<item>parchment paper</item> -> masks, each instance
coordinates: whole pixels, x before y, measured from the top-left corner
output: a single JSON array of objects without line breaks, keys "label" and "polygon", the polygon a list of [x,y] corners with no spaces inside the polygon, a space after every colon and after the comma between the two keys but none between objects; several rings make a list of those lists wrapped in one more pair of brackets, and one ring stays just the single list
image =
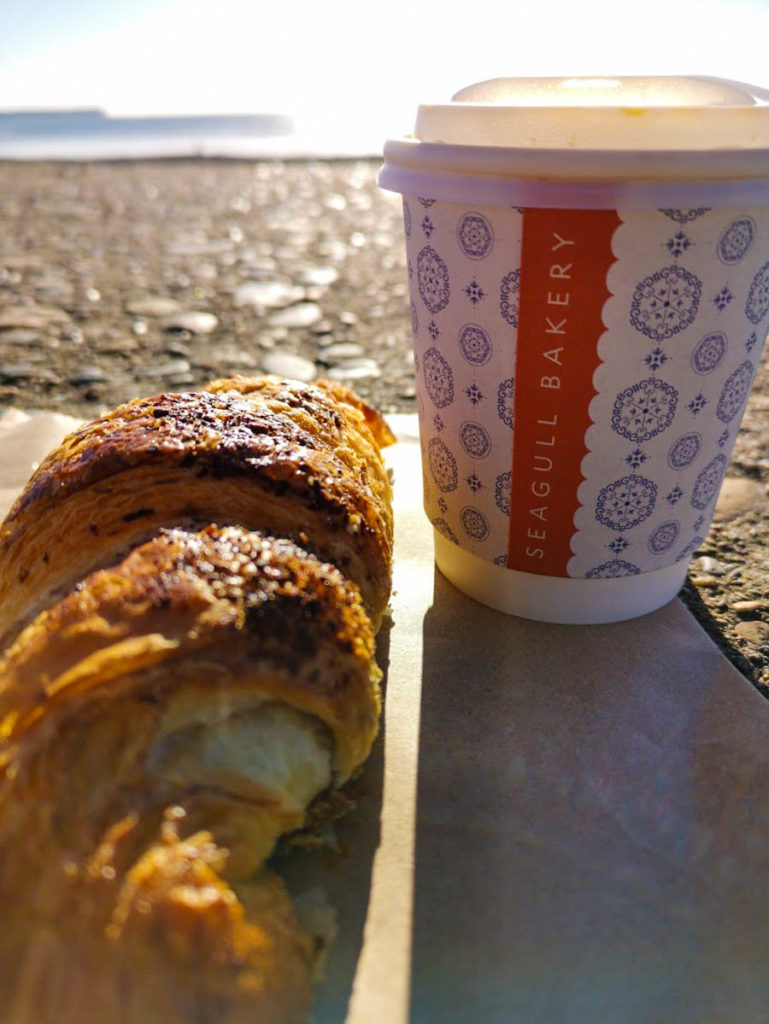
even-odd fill
[{"label": "parchment paper", "polygon": [[[391,620],[381,635],[380,654],[388,675],[382,735],[364,774],[357,811],[340,827],[338,855],[296,855],[285,867],[292,888],[322,885],[339,911],[339,937],[331,952],[315,1016],[324,1024],[584,1024],[757,1024],[769,1021],[769,706],[727,662],[678,600],[644,619],[602,627],[563,627],[512,618],[482,607],[456,591],[433,569],[431,529],[421,510],[421,476],[415,418],[393,420],[401,441],[391,452],[396,498],[395,588]],[[0,420],[4,437],[0,486],[9,497],[28,475],[31,463],[60,437],[67,421],[46,416]]]}]

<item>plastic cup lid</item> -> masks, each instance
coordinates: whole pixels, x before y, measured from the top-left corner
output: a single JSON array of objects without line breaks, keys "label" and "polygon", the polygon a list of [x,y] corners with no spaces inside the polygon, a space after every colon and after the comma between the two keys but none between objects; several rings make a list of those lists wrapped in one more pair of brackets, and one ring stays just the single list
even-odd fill
[{"label": "plastic cup lid", "polygon": [[740,151],[769,148],[769,91],[746,84],[709,77],[651,77],[583,78],[498,78],[472,85],[457,92],[449,103],[420,105],[413,138],[421,142],[467,146],[515,147],[527,149],[629,151]]}]

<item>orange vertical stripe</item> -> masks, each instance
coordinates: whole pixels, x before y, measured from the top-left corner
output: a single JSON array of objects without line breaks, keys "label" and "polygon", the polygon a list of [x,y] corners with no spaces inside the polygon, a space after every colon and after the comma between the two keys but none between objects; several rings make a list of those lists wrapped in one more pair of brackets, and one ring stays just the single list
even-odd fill
[{"label": "orange vertical stripe", "polygon": [[600,314],[609,294],[606,277],[613,260],[611,238],[621,222],[616,211],[540,209],[524,209],[515,384],[511,498],[507,567],[544,575],[565,577],[572,551],[569,543],[575,531],[574,516],[578,508],[577,491],[583,480],[581,462],[587,452],[584,436],[591,423],[587,408],[595,394],[593,379],[599,361],[597,345],[604,328]]}]

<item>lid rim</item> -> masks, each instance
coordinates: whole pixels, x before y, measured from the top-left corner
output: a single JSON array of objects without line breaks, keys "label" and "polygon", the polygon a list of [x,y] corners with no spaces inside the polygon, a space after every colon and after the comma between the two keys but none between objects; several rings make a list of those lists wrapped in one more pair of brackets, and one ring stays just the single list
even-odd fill
[{"label": "lid rim", "polygon": [[[659,173],[675,180],[739,180],[769,177],[769,145],[755,148],[732,149],[727,147],[682,150],[666,148],[635,150],[624,149],[555,147],[532,148],[520,146],[495,146],[421,141],[410,135],[384,141],[383,154],[386,162],[437,169],[448,164],[486,174],[520,173],[541,165],[547,167],[535,176],[557,179],[570,179],[599,160],[605,173],[591,175],[614,180],[621,165],[633,164],[623,176],[632,179],[643,178],[645,169],[654,177]],[[702,161],[705,156],[711,162],[704,168]]]}]

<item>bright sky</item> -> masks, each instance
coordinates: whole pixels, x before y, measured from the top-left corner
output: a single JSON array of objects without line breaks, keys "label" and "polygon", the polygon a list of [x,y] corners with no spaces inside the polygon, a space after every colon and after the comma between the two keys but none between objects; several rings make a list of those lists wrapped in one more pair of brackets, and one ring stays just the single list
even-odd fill
[{"label": "bright sky", "polygon": [[5,5],[0,43],[0,107],[100,106],[112,114],[150,114],[282,112],[320,122],[351,118],[387,124],[396,134],[411,129],[416,102],[447,99],[463,85],[495,76],[544,75],[703,74],[737,79],[769,88],[769,0],[644,0],[643,4],[609,0],[477,0],[467,3],[429,0],[174,0],[27,0]]}]

